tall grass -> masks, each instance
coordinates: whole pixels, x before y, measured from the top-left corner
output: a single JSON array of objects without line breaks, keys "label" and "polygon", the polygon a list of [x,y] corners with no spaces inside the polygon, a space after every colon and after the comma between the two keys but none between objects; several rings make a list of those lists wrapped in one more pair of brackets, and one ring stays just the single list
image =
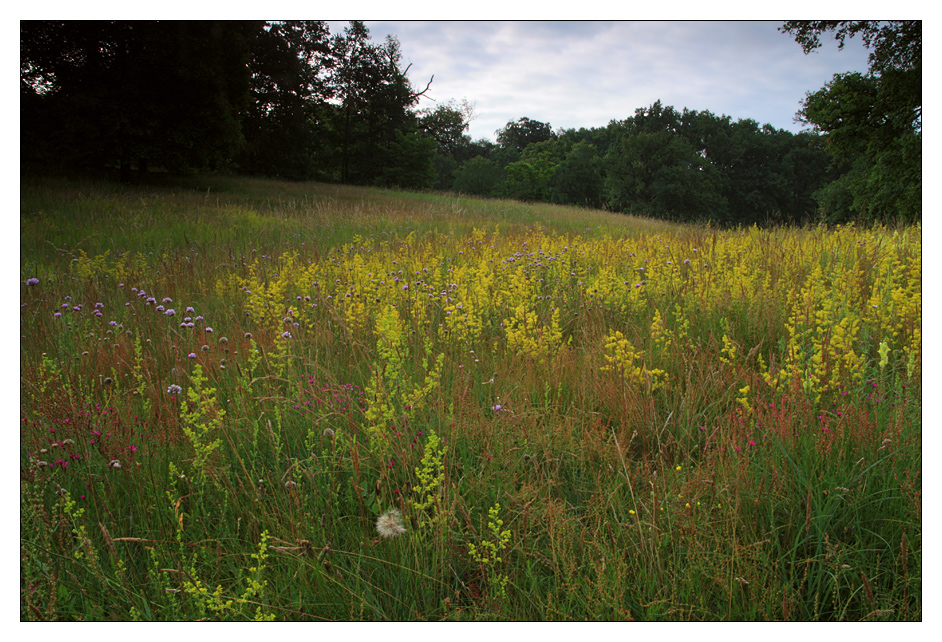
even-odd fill
[{"label": "tall grass", "polygon": [[[126,187],[80,180],[23,179],[21,206],[21,617],[39,620],[920,620],[921,614],[921,229],[795,228],[720,230],[659,222],[582,209],[358,188],[213,177]],[[377,519],[396,509],[405,532],[377,530]]]}]

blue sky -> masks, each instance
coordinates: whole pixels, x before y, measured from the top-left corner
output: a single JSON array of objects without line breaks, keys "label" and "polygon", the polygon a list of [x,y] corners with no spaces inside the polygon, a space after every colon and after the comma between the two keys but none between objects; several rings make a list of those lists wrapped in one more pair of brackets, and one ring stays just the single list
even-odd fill
[{"label": "blue sky", "polygon": [[[850,40],[842,51],[830,37],[819,51],[806,56],[791,36],[778,32],[779,21],[365,21],[375,42],[393,34],[401,42],[404,65],[412,64],[408,78],[420,89],[435,75],[428,95],[436,101],[423,100],[419,108],[454,99],[474,103],[476,115],[468,131],[472,138],[494,138],[494,132],[511,120],[526,116],[562,128],[601,127],[613,119],[623,119],[659,99],[666,105],[746,118],[796,132],[802,128],[792,120],[806,91],[818,90],[837,72],[866,71],[868,53],[858,39]],[[332,34],[341,32],[346,23],[329,21]]]}]

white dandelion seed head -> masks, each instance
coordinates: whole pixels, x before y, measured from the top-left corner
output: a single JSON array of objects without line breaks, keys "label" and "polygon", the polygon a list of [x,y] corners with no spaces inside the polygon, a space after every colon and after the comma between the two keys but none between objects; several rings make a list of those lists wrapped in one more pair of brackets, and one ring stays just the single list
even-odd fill
[{"label": "white dandelion seed head", "polygon": [[391,538],[396,537],[407,532],[407,529],[403,525],[400,511],[397,509],[390,509],[381,515],[377,520],[376,525],[376,529],[380,536],[387,538]]}]

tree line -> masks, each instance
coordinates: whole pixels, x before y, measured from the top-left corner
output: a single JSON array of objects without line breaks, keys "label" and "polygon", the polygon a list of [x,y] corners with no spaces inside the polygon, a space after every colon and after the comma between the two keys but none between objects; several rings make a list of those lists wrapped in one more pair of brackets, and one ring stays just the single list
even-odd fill
[{"label": "tree line", "polygon": [[151,168],[174,172],[222,170],[290,179],[453,191],[475,195],[588,206],[678,220],[711,220],[720,224],[865,220],[918,220],[921,216],[921,23],[823,22],[784,23],[782,27],[807,53],[821,46],[820,37],[831,32],[842,47],[846,38],[860,35],[872,50],[870,74],[837,74],[828,86],[805,97],[799,115],[812,129],[796,134],[752,121],[667,106],[658,101],[604,127],[561,130],[524,116],[496,131],[496,142],[467,135],[474,108],[466,100],[417,109],[434,78],[413,85],[395,36],[376,43],[363,23],[354,21],[334,35],[323,21],[25,22],[21,23],[21,160],[23,167],[116,167],[124,181]]}]

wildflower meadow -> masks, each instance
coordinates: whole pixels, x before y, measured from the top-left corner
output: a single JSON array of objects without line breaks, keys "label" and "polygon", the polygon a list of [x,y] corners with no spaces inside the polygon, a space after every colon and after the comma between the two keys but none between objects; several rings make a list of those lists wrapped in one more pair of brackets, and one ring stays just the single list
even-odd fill
[{"label": "wildflower meadow", "polygon": [[921,375],[921,227],[714,227],[664,222],[574,207],[254,179],[192,177],[122,186],[88,179],[22,179],[20,225],[20,612],[22,620],[237,620],[913,621],[922,619]]}]

